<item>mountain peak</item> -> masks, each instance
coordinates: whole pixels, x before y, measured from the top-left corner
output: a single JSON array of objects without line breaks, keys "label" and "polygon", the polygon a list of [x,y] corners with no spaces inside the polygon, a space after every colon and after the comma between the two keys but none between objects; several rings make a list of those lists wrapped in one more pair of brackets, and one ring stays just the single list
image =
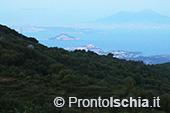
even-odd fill
[{"label": "mountain peak", "polygon": [[141,25],[141,27],[145,25],[151,27],[149,26],[161,25],[159,26],[164,25],[170,25],[170,18],[157,13],[157,12],[152,11],[152,10],[145,9],[137,12],[129,12],[121,11],[115,14],[110,16],[96,21],[97,24],[103,24],[111,26],[112,24],[115,25]]},{"label": "mountain peak", "polygon": [[[146,14],[147,13],[154,14],[158,14],[158,13],[153,11],[153,10],[148,9],[144,9],[136,12],[130,11],[120,11],[116,13],[117,14],[132,14],[145,13]],[[115,14],[114,14],[114,15],[115,15]]]},{"label": "mountain peak", "polygon": [[53,39],[58,40],[79,40],[79,38],[75,38],[66,34],[62,33],[64,34],[61,34],[55,37],[51,38],[51,40],[55,40]]}]

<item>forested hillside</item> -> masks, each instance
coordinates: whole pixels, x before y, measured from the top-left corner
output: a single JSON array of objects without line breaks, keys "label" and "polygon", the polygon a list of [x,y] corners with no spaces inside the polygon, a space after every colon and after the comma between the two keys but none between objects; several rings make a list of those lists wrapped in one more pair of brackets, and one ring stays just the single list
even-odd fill
[{"label": "forested hillside", "polygon": [[[58,47],[49,48],[41,44],[34,38],[28,38],[5,26],[0,25],[0,112],[3,113],[39,113],[73,113],[80,112],[89,113],[91,112],[95,113],[110,112],[147,113],[170,113],[170,63],[155,65],[147,65],[140,61],[139,62],[122,60],[115,58],[114,59],[112,54],[104,55],[97,55],[96,53],[89,51],[88,52],[77,50],[70,52]],[[113,96],[121,99],[131,97],[139,97],[151,99],[155,96],[160,96],[161,100],[161,108],[79,108],[75,107],[69,108],[66,106],[62,108],[56,108],[53,104],[53,99],[58,96],[67,98],[70,96],[75,96],[81,98],[96,98],[99,96],[106,98]]]}]

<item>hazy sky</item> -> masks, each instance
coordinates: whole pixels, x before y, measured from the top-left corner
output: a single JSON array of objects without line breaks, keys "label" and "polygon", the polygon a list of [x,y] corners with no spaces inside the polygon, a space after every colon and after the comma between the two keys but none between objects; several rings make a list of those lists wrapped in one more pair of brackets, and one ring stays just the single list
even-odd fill
[{"label": "hazy sky", "polygon": [[165,15],[170,17],[170,0],[0,0],[0,22],[1,24],[12,25],[54,25],[54,26],[74,23],[77,22],[83,22],[90,21],[101,18],[109,16],[116,13],[120,11],[139,11],[143,9],[150,9],[161,14]]}]

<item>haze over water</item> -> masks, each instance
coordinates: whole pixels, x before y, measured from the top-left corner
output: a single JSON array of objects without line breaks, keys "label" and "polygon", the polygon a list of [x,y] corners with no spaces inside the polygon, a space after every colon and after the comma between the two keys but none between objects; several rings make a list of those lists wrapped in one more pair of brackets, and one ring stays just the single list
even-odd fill
[{"label": "haze over water", "polygon": [[[34,1],[26,0],[11,0],[9,5],[9,1],[1,1],[2,6],[0,8],[0,23],[11,27],[23,34],[29,36],[37,38],[42,43],[50,47],[58,46],[63,48],[72,47],[83,46],[89,44],[93,44],[107,51],[113,50],[138,51],[143,53],[143,55],[153,55],[170,54],[169,48],[170,38],[170,22],[168,18],[170,17],[169,7],[170,1],[168,0],[137,0],[131,0],[127,1],[123,0],[115,1],[117,0],[85,0],[87,1],[79,0],[74,0],[70,1],[66,0],[59,1],[53,0],[45,0],[42,2],[39,0]],[[63,33],[65,33],[71,36],[80,38],[80,40],[43,40],[45,39],[57,36]]]}]

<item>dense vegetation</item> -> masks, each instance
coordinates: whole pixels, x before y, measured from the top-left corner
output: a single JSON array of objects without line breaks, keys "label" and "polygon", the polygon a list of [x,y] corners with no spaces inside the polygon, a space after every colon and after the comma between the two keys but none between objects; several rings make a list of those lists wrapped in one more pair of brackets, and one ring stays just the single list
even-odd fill
[{"label": "dense vegetation", "polygon": [[[37,40],[33,38],[28,38],[5,26],[0,25],[0,113],[39,113],[37,112],[45,113],[52,113],[65,112],[63,113],[90,112],[96,113],[105,112],[121,112],[138,113],[136,112],[145,113],[170,113],[170,65],[169,63],[158,65],[146,65],[142,62],[128,61],[111,57],[114,55],[110,54],[106,56],[97,54],[90,51],[87,52],[78,50],[70,52],[58,47],[49,48],[43,45],[39,44]],[[75,96],[79,98],[96,98],[99,96],[106,98],[113,96],[121,99],[131,97],[140,97],[152,100],[154,96],[161,96],[161,108],[78,108],[76,107],[68,108],[68,104],[62,108],[56,108],[53,104],[53,99],[58,96],[63,97],[67,100],[69,96]]]}]

